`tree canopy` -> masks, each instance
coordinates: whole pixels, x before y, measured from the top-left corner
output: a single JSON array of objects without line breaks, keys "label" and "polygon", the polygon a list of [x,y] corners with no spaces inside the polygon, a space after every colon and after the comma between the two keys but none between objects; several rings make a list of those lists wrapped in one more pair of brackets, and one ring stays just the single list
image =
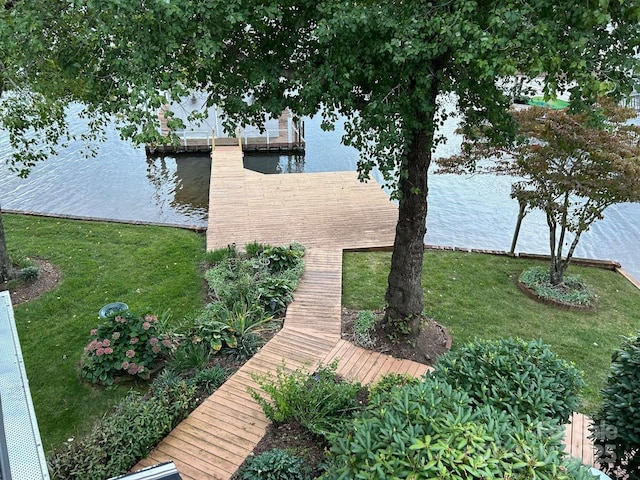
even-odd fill
[{"label": "tree canopy", "polygon": [[[42,98],[82,103],[97,129],[106,115],[119,119],[123,136],[142,142],[162,142],[158,129],[157,109],[193,90],[208,92],[209,104],[222,106],[233,122],[259,123],[265,114],[278,115],[286,106],[299,116],[323,112],[328,126],[338,113],[347,118],[344,142],[361,149],[359,169],[364,180],[374,166],[380,170],[399,202],[399,216],[387,296],[387,321],[415,328],[423,307],[421,279],[428,188],[427,173],[434,147],[443,140],[436,131],[448,114],[441,104],[445,95],[452,95],[466,132],[484,121],[493,127],[486,133],[491,142],[504,143],[512,139],[516,129],[508,112],[510,79],[517,74],[530,78],[541,76],[546,94],[569,89],[575,105],[590,98],[605,79],[616,94],[628,93],[636,66],[640,9],[638,0],[613,0],[576,3],[572,0],[454,0],[450,1],[404,0],[252,0],[151,0],[143,2],[76,0],[69,2],[37,0],[16,3],[2,13],[5,24],[2,41],[9,40],[0,53],[10,59],[5,76]],[[9,125],[27,109],[19,106],[3,116],[3,124]],[[30,167],[29,155],[14,157],[14,166]],[[59,119],[60,110],[54,109],[45,118]],[[178,127],[181,121],[170,117],[169,126]],[[249,95],[256,99],[250,105],[243,100]]]}]

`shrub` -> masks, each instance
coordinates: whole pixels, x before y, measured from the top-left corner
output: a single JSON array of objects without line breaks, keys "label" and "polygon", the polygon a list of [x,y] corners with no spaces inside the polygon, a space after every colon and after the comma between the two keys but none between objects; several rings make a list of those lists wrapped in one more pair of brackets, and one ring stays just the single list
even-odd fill
[{"label": "shrub", "polygon": [[237,343],[235,348],[228,348],[223,350],[223,354],[232,360],[241,361],[246,361],[255,355],[260,348],[264,345],[265,341],[260,335],[255,332],[249,332],[238,339]]},{"label": "shrub", "polygon": [[559,429],[546,427],[534,421],[524,424],[516,418],[486,405],[478,408],[465,392],[453,388],[444,381],[428,377],[424,382],[392,390],[386,398],[382,395],[373,400],[370,406],[350,427],[343,435],[331,438],[331,453],[323,479],[351,478],[368,479],[402,478],[421,479],[445,478],[456,479],[509,478],[513,480],[544,480],[566,478],[585,479],[592,478],[585,467],[581,467],[578,460],[567,460],[563,448],[563,432]]},{"label": "shrub", "polygon": [[17,275],[17,279],[25,283],[32,283],[38,278],[39,274],[39,269],[36,265],[31,265],[23,268],[18,271]]},{"label": "shrub", "polygon": [[575,275],[565,275],[563,284],[559,286],[555,286],[550,283],[550,277],[548,269],[544,267],[533,267],[522,272],[519,278],[520,282],[528,287],[532,290],[540,297],[557,302],[573,305],[579,305],[590,307],[596,304],[597,298],[579,276]]},{"label": "shrub", "polygon": [[245,261],[234,261],[221,263],[206,271],[204,275],[209,287],[210,295],[214,300],[225,304],[230,307],[236,302],[249,298],[254,297],[251,290],[255,281],[256,273],[251,262]]},{"label": "shrub", "polygon": [[231,308],[233,304],[241,301],[259,305],[266,311],[276,314],[282,314],[293,298],[293,292],[297,286],[304,267],[303,256],[305,251],[303,246],[294,243],[289,246],[277,247],[265,246],[261,252],[257,246],[249,249],[256,255],[246,258],[235,256],[231,256],[221,261],[205,272],[205,279],[209,286],[210,294],[214,300],[221,302]]},{"label": "shrub", "polygon": [[420,383],[421,380],[417,378],[407,374],[390,373],[383,376],[380,380],[370,387],[369,392],[370,397],[382,395],[388,395],[395,389],[399,389],[409,385],[414,385]]},{"label": "shrub", "polygon": [[605,386],[602,391],[603,402],[593,417],[592,437],[596,446],[597,460],[601,469],[614,478],[635,480],[640,478],[640,417],[637,412],[640,404],[640,332],[634,336],[625,338],[620,348],[614,352],[609,374]]},{"label": "shrub", "polygon": [[309,478],[309,472],[304,466],[304,462],[302,458],[293,455],[282,449],[273,449],[253,458],[250,458],[242,469],[241,476],[243,480],[305,480]]},{"label": "shrub", "polygon": [[105,479],[126,473],[141,459],[147,456],[151,449],[179,423],[194,408],[196,387],[195,383],[184,380],[167,381],[163,380],[152,387],[152,395],[146,399],[133,391],[117,405],[114,411],[101,419],[87,435],[63,446],[49,457],[49,465],[53,479],[66,480]]},{"label": "shrub", "polygon": [[82,377],[93,383],[108,385],[113,383],[116,376],[126,375],[148,379],[152,370],[156,365],[157,360],[166,355],[172,350],[173,345],[168,334],[162,333],[158,327],[158,317],[154,315],[137,315],[129,311],[113,315],[95,329],[91,330],[89,344],[85,347],[81,362],[81,373]]},{"label": "shrub", "polygon": [[193,377],[184,379],[170,372],[164,372],[155,379],[147,396],[143,397],[136,392],[132,392],[117,404],[114,410],[98,421],[87,435],[77,438],[54,451],[47,459],[53,480],[77,480],[110,478],[126,473],[139,461],[147,456],[150,451],[181,421],[194,409],[200,398],[209,395],[223,383],[229,374],[219,366],[203,370]]},{"label": "shrub", "polygon": [[284,364],[276,369],[275,379],[271,374],[251,376],[267,396],[266,399],[258,390],[250,389],[251,395],[262,408],[267,418],[276,423],[296,421],[315,434],[326,436],[340,430],[340,425],[350,418],[360,407],[356,399],[362,388],[360,384],[343,381],[336,375],[337,363],[335,362],[327,366],[321,364],[314,374],[310,374],[303,368],[287,373]]},{"label": "shrub", "polygon": [[556,421],[562,424],[566,423],[574,410],[580,405],[579,393],[584,384],[579,371],[569,363],[559,358],[544,344],[540,340],[528,342],[520,339],[503,339],[495,341],[475,341],[443,355],[436,364],[433,376],[449,383],[454,387],[466,391],[476,405],[490,405],[508,412],[524,421],[528,416],[535,419]]},{"label": "shrub", "polygon": [[281,274],[265,277],[257,282],[255,288],[255,297],[254,301],[264,309],[271,312],[275,315],[284,313],[288,304],[293,300],[293,294],[298,284],[300,275],[296,272],[292,275]]},{"label": "shrub", "polygon": [[194,375],[192,379],[198,391],[207,397],[215,391],[224,383],[229,376],[229,371],[218,366],[212,367],[201,370]]}]

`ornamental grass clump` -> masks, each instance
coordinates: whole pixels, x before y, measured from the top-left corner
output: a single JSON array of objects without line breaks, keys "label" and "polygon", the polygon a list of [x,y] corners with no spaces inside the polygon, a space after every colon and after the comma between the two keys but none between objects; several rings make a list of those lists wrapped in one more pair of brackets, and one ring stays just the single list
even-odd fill
[{"label": "ornamental grass clump", "polygon": [[117,377],[127,376],[148,379],[152,371],[157,365],[159,360],[167,356],[173,349],[173,344],[169,335],[160,331],[158,317],[150,314],[139,315],[127,311],[108,317],[106,321],[90,332],[90,341],[84,350],[81,362],[81,377],[95,384],[111,385]]},{"label": "ornamental grass clump", "polygon": [[580,373],[573,365],[558,357],[541,340],[529,341],[508,338],[495,341],[479,340],[467,344],[440,357],[432,375],[467,393],[474,404],[478,406],[487,405],[506,411],[523,421],[529,418],[564,424],[579,406],[581,400],[579,394],[584,384]]}]

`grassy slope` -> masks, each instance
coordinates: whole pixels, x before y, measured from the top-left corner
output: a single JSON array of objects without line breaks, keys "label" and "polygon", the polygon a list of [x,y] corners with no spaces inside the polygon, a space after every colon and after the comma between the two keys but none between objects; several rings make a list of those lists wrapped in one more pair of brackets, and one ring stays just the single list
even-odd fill
[{"label": "grassy slope", "polygon": [[110,388],[94,388],[80,381],[78,371],[80,356],[88,338],[89,332],[99,321],[97,313],[104,304],[122,300],[133,310],[150,308],[159,314],[169,309],[175,321],[202,306],[200,264],[204,250],[204,236],[178,229],[62,220],[11,215],[3,215],[9,252],[48,259],[62,270],[62,281],[58,287],[34,302],[16,307],[15,314],[32,395],[44,446],[47,451],[87,428],[96,417],[101,415],[131,388],[137,386],[132,384]]},{"label": "grassy slope", "polygon": [[[596,312],[588,313],[564,311],[535,302],[520,292],[513,281],[521,271],[538,262],[499,256],[443,251],[426,251],[423,273],[426,313],[448,328],[453,337],[453,348],[473,338],[495,339],[502,337],[542,338],[560,356],[575,363],[584,373],[587,385],[583,410],[589,414],[599,400],[598,393],[607,375],[613,350],[620,345],[620,336],[631,334],[640,328],[640,292],[621,276],[613,272],[592,268],[570,267],[570,273],[578,273],[591,285],[599,298],[599,306]],[[382,309],[391,254],[383,253],[349,253],[344,255],[343,292],[343,306],[355,309]]]}]

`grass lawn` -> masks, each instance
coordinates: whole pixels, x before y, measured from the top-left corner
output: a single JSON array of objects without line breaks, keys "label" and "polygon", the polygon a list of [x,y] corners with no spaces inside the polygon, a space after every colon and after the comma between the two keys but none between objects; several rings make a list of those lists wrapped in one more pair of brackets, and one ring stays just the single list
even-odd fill
[{"label": "grass lawn", "polygon": [[[539,303],[522,294],[514,282],[521,271],[530,266],[545,263],[501,256],[460,252],[426,250],[423,268],[423,283],[426,314],[447,327],[453,338],[453,348],[475,338],[494,339],[503,337],[540,338],[551,346],[553,351],[563,358],[572,362],[583,371],[587,386],[584,392],[583,413],[592,413],[599,400],[599,392],[608,373],[612,352],[621,344],[621,335],[630,335],[640,329],[640,291],[615,272],[593,268],[571,266],[568,273],[581,275],[597,294],[599,305],[595,312],[569,312]],[[346,253],[344,257],[343,278],[343,306],[352,309],[379,309],[383,307],[391,253]]]},{"label": "grass lawn", "polygon": [[46,259],[61,268],[62,280],[57,288],[33,302],[15,307],[15,317],[34,404],[45,451],[86,430],[96,418],[102,415],[132,388],[144,388],[144,385],[128,384],[109,388],[93,387],[79,380],[79,360],[91,330],[99,323],[98,312],[103,305],[115,301],[123,301],[134,311],[150,308],[158,314],[170,310],[173,321],[178,321],[202,306],[202,278],[199,268],[204,252],[205,236],[181,229],[64,220],[3,214],[8,249],[13,254]]}]

